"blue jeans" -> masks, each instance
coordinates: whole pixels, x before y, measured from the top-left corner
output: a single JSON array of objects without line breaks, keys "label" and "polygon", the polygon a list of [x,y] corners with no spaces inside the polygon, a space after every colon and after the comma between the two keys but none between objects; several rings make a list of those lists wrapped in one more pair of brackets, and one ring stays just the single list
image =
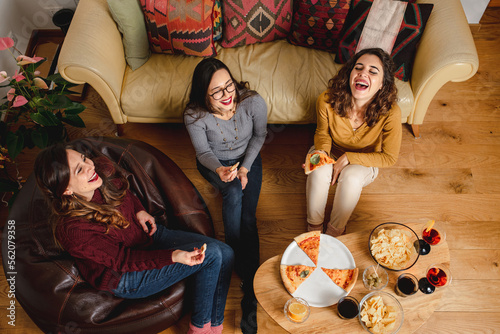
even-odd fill
[{"label": "blue jeans", "polygon": [[[222,215],[225,233],[225,241],[235,251],[235,269],[238,275],[246,282],[249,287],[253,287],[253,278],[259,265],[259,239],[256,221],[256,211],[262,183],[262,162],[260,153],[254,161],[248,174],[248,183],[243,191],[240,180],[236,178],[231,182],[226,183],[221,180],[218,174],[206,168],[197,159],[197,167],[201,175],[215,187],[222,195]],[[243,158],[232,160],[220,160],[221,164],[225,166],[230,166],[243,161]]]},{"label": "blue jeans", "polygon": [[194,247],[201,248],[203,242],[207,244],[204,262],[198,265],[192,266],[176,263],[161,268],[135,272],[127,272],[123,274],[117,287],[113,292],[117,297],[129,299],[144,298],[162,291],[187,277],[192,276],[193,305],[191,323],[195,326],[200,328],[211,321],[212,326],[217,326],[223,323],[226,300],[231,278],[234,256],[232,249],[224,243],[200,234],[168,229],[162,225],[158,225],[158,229],[153,236],[154,242],[152,249],[179,249],[187,251],[192,251]]}]

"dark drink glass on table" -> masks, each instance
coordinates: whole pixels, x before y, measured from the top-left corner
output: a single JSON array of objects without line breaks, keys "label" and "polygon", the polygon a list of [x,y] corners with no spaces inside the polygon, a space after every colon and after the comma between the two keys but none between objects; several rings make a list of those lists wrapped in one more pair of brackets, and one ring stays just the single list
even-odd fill
[{"label": "dark drink glass on table", "polygon": [[396,283],[395,288],[395,292],[400,296],[404,297],[409,296],[415,294],[418,290],[418,279],[413,275],[408,273],[404,273],[399,276]]},{"label": "dark drink glass on table", "polygon": [[434,292],[434,289],[446,286],[450,284],[452,278],[451,273],[447,265],[441,264],[434,264],[429,266],[426,272],[426,277],[419,279],[419,288],[422,292],[426,293],[430,293]]},{"label": "dark drink glass on table", "polygon": [[359,303],[354,297],[348,296],[344,296],[346,297],[341,298],[338,303],[337,305],[337,309],[339,317],[343,319],[351,319],[357,317],[357,316],[359,312]]}]

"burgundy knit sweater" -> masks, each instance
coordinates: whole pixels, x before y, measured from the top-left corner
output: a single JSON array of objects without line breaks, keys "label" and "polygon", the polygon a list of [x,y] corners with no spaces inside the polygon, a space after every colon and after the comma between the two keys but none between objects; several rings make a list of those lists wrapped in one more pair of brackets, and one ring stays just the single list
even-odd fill
[{"label": "burgundy knit sweater", "polygon": [[[84,279],[97,289],[111,291],[116,288],[121,277],[124,272],[141,271],[151,269],[159,269],[172,263],[172,250],[146,250],[147,246],[151,245],[152,239],[148,234],[144,232],[136,217],[136,213],[144,209],[137,197],[128,190],[122,204],[118,208],[130,225],[127,229],[110,228],[106,235],[105,227],[83,218],[68,218],[58,224],[56,231],[56,237],[66,251],[75,258],[76,266]],[[104,203],[101,191],[97,188],[91,201],[100,204]]]}]

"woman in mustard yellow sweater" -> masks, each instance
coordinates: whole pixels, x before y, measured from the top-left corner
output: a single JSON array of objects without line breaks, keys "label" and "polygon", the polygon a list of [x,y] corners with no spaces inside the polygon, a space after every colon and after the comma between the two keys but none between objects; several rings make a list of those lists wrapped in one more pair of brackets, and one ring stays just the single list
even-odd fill
[{"label": "woman in mustard yellow sweater", "polygon": [[[394,65],[389,55],[381,49],[366,49],[359,52],[344,65],[335,77],[329,81],[328,89],[320,95],[317,101],[317,126],[314,138],[314,145],[309,152],[323,152],[335,159],[337,163],[325,165],[316,169],[308,176],[306,188],[308,231],[319,230],[333,236],[338,236],[342,234],[351,215],[358,202],[363,187],[371,183],[378,176],[378,167],[387,167],[396,163],[400,149],[402,132],[401,111],[396,103],[397,91],[394,81]],[[325,211],[329,187],[337,182],[337,184],[330,221],[323,227]]]}]

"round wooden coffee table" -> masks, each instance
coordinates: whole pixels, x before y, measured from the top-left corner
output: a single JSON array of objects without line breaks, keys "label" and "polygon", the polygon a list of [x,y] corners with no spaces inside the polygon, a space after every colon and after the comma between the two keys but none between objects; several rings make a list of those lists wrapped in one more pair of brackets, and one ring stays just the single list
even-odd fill
[{"label": "round wooden coffee table", "polygon": [[[277,255],[269,259],[260,266],[255,276],[254,285],[255,292],[258,302],[269,316],[288,332],[293,333],[365,333],[358,319],[343,320],[337,316],[336,305],[321,308],[311,307],[311,314],[307,321],[301,324],[292,323],[285,316],[283,310],[286,301],[292,297],[283,286],[279,270],[281,255]],[[400,297],[395,294],[394,288],[397,277],[403,272],[413,273],[419,279],[425,276],[425,271],[430,264],[437,263],[444,263],[449,265],[450,259],[448,246],[445,242],[438,246],[432,247],[430,254],[420,257],[416,264],[411,268],[402,272],[388,271],[389,281],[387,287],[382,290],[391,293],[400,301],[404,311],[404,323],[399,333],[412,333],[427,321],[437,307],[446,288],[437,288],[433,294],[426,295],[419,291],[414,295],[407,297]],[[362,273],[365,268],[375,263],[369,254],[368,245],[369,232],[352,233],[338,237],[351,252],[359,270],[358,280],[350,295],[354,297],[359,301],[369,292],[364,286],[362,280]],[[416,231],[420,231],[422,224],[406,224]]]}]

